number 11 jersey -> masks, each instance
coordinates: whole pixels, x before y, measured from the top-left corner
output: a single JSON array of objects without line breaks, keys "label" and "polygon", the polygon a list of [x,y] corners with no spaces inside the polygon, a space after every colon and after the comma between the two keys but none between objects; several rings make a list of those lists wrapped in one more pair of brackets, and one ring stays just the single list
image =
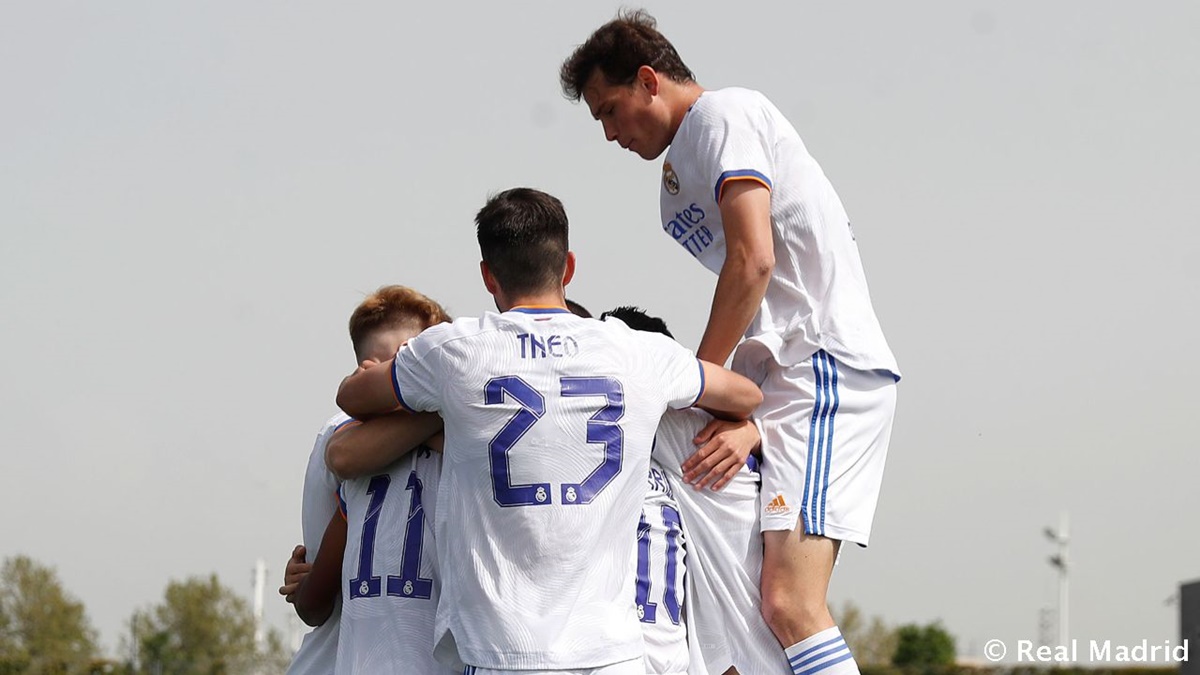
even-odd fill
[{"label": "number 11 jersey", "polygon": [[520,308],[432,327],[408,343],[397,355],[393,375],[398,399],[407,409],[440,412],[445,422],[445,448],[434,533],[443,582],[434,640],[443,659],[456,654],[470,666],[517,670],[586,669],[642,658],[641,632],[634,607],[636,535],[655,430],[664,410],[694,405],[703,391],[703,371],[692,353],[665,336],[633,331],[620,322],[584,319],[557,308]]}]

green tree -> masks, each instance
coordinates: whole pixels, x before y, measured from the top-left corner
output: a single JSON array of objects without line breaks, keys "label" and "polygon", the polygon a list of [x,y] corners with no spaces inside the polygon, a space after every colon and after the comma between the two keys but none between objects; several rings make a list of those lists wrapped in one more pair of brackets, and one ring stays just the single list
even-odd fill
[{"label": "green tree", "polygon": [[25,555],[5,559],[0,571],[0,673],[85,673],[96,654],[95,633],[87,618],[83,604],[65,592],[55,570],[41,565]]},{"label": "green tree", "polygon": [[885,665],[890,663],[896,648],[897,640],[896,631],[879,616],[873,616],[868,619],[858,606],[847,600],[841,607],[833,612],[839,628],[857,663],[861,665]]},{"label": "green tree", "polygon": [[168,583],[162,604],[135,613],[131,621],[133,642],[138,661],[129,668],[132,673],[148,675],[235,675],[282,672],[288,659],[278,635],[273,631],[267,635],[267,648],[260,654],[255,645],[255,619],[247,601],[220,583],[215,574],[207,578],[197,577]]},{"label": "green tree", "polygon": [[892,659],[893,664],[900,667],[928,668],[932,666],[946,666],[954,664],[956,652],[954,638],[938,621],[924,626],[910,624],[899,627],[896,632],[897,644]]}]

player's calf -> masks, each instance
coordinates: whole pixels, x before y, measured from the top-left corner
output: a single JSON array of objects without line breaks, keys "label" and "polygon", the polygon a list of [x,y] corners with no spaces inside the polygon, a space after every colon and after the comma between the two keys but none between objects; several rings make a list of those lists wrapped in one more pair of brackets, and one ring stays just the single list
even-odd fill
[{"label": "player's calf", "polygon": [[762,579],[763,616],[783,647],[794,675],[843,675],[857,673],[858,668],[828,609],[826,595],[839,544],[836,540],[792,531],[764,531],[764,561]]}]

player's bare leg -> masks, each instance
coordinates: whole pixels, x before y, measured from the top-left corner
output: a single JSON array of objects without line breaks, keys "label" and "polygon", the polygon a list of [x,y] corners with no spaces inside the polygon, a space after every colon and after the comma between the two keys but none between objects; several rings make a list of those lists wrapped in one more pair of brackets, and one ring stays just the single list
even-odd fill
[{"label": "player's bare leg", "polygon": [[794,673],[817,673],[826,675],[857,673],[858,669],[837,628],[826,602],[828,587],[840,542],[829,538],[803,533],[802,527],[789,531],[764,531],[764,556],[761,583],[764,618],[787,653]]}]

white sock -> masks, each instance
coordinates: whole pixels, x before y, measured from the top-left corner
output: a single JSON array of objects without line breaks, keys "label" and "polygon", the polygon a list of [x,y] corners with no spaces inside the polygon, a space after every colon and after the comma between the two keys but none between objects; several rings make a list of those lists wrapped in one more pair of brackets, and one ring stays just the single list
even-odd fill
[{"label": "white sock", "polygon": [[785,649],[793,675],[859,675],[859,669],[837,625],[809,637]]}]

